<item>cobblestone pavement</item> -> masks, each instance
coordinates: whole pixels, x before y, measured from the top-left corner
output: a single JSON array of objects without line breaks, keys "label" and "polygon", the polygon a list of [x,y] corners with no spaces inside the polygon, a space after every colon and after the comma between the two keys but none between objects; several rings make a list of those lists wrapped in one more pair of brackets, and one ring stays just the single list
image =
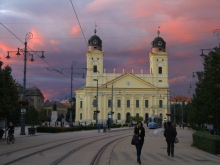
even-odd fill
[{"label": "cobblestone pavement", "polygon": [[[145,165],[149,164],[154,165],[181,165],[197,165],[204,164],[211,165],[220,164],[220,157],[213,155],[203,151],[191,146],[192,142],[192,135],[193,131],[186,129],[177,129],[179,141],[181,141],[177,144],[175,144],[174,153],[174,157],[167,156],[166,147],[165,137],[163,135],[163,129],[150,130],[146,128],[146,133],[145,142],[143,146],[141,158],[142,164]],[[136,151],[135,146],[130,145],[131,137],[123,141],[118,144],[113,150],[110,160],[110,165],[133,165],[138,164],[136,161],[137,157],[136,156]]]}]

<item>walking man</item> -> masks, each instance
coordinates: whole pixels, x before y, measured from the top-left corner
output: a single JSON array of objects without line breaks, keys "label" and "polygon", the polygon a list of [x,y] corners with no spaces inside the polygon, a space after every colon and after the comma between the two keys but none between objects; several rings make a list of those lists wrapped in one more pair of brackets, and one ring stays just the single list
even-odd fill
[{"label": "walking man", "polygon": [[167,153],[169,157],[171,152],[171,156],[174,157],[174,146],[175,138],[177,135],[176,128],[174,128],[171,124],[171,122],[167,122],[167,126],[164,132],[164,136],[166,137],[167,147]]}]

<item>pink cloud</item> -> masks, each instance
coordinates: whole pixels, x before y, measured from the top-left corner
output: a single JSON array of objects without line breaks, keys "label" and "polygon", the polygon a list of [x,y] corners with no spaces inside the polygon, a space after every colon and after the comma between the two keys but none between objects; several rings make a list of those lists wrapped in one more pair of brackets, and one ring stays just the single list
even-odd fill
[{"label": "pink cloud", "polygon": [[59,42],[54,40],[50,40],[50,42],[52,45],[56,45],[61,44]]},{"label": "pink cloud", "polygon": [[73,26],[71,30],[71,34],[74,35],[78,34],[80,31],[80,30],[79,26]]},{"label": "pink cloud", "polygon": [[169,83],[172,84],[176,84],[185,82],[187,80],[187,76],[179,76],[174,78],[173,78],[169,80]]}]

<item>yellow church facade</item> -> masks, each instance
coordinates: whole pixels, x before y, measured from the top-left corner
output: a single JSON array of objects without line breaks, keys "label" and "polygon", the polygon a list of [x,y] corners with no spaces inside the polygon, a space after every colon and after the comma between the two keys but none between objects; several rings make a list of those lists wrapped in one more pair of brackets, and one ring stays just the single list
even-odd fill
[{"label": "yellow church facade", "polygon": [[[86,77],[86,84],[75,91],[76,95],[76,115],[75,122],[78,123],[85,124],[96,123],[96,118],[94,112],[98,108],[98,123],[105,123],[108,119],[108,113],[111,112],[111,108],[114,113],[112,117],[114,123],[125,123],[129,122],[129,116],[134,116],[138,115],[143,117],[143,122],[147,122],[149,115],[158,115],[164,120],[166,120],[166,115],[169,111],[169,99],[168,94],[169,94],[168,71],[168,55],[166,52],[166,43],[159,35],[152,42],[152,48],[148,58],[150,63],[149,74],[144,74],[142,69],[137,75],[131,68],[131,72],[127,73],[124,69],[119,73],[115,73],[114,68],[112,73],[107,73],[104,68],[103,62],[104,58],[104,53],[102,50],[102,40],[97,36],[95,30],[95,34],[88,40],[88,50],[86,53],[87,70]],[[96,104],[97,92],[98,90],[98,104]]]}]

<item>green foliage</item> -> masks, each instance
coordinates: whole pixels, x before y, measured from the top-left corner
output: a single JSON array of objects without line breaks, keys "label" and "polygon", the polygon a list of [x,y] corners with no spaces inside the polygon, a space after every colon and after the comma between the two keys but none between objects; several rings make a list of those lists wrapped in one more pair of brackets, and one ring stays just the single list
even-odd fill
[{"label": "green foliage", "polygon": [[[50,127],[41,126],[37,127],[37,132],[47,133],[51,133],[66,132],[78,131],[85,130],[96,130],[97,128],[97,126],[82,126],[66,127]],[[120,123],[119,125],[111,125],[111,128],[119,128],[121,127]],[[102,124],[100,128],[101,129],[103,129]]]},{"label": "green foliage", "polygon": [[11,75],[12,71],[11,67],[7,66],[4,68],[2,68],[2,62],[0,62],[0,114],[1,118],[7,118],[8,122],[11,121],[15,124],[17,124],[18,120],[14,120],[18,118],[18,115],[20,118],[20,112],[18,104],[18,94],[17,89],[16,82]]},{"label": "green foliage", "polygon": [[197,72],[198,81],[196,84],[195,94],[193,95],[192,106],[190,113],[191,118],[191,122],[194,122],[200,124],[207,123],[211,123],[215,125],[220,131],[220,108],[219,110],[220,104],[220,78],[219,74],[220,70],[220,48],[214,48],[214,50],[210,52],[209,53],[208,55],[204,55],[204,71],[200,72]]},{"label": "green foliage", "polygon": [[132,121],[136,122],[141,121],[143,121],[143,117],[139,116],[130,116],[129,120]]},{"label": "green foliage", "polygon": [[213,135],[209,132],[205,131],[198,131],[193,134],[193,144],[200,149],[201,149],[210,153],[215,154],[220,154],[220,136],[218,135]]},{"label": "green foliage", "polygon": [[48,133],[53,133],[66,132],[70,132],[75,131],[77,130],[71,127],[48,127],[40,126],[38,127],[37,128],[37,132]]},{"label": "green foliage", "polygon": [[44,109],[43,108],[39,111],[38,116],[38,121],[44,122],[46,119],[46,114]]},{"label": "green foliage", "polygon": [[37,121],[39,112],[36,110],[34,106],[30,105],[28,107],[27,105],[26,112],[26,122],[25,120],[26,124],[32,124],[32,122]]},{"label": "green foliage", "polygon": [[190,126],[190,127],[195,130],[198,131],[202,131],[205,130],[201,127],[193,125]]},{"label": "green foliage", "polygon": [[66,117],[66,121],[69,121],[70,117],[70,110],[72,110],[72,118],[74,123],[75,119],[75,109],[72,109],[68,108],[67,111]]}]

